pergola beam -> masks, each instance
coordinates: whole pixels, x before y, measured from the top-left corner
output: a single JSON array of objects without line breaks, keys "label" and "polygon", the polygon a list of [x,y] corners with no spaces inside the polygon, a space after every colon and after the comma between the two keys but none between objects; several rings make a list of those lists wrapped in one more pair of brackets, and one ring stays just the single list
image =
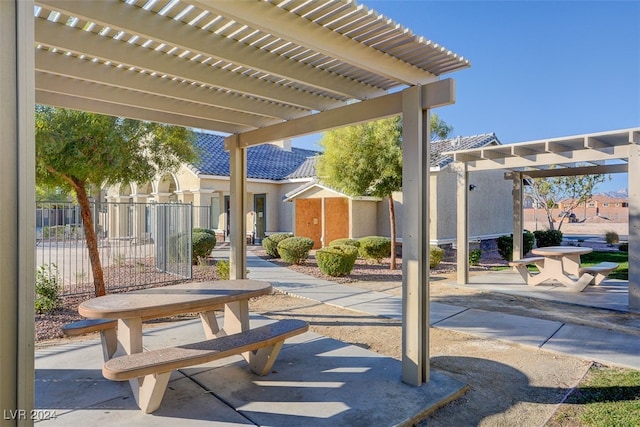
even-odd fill
[{"label": "pergola beam", "polygon": [[[228,109],[232,111],[240,111],[272,118],[289,119],[306,115],[309,111],[278,103],[263,101],[233,94],[210,87],[185,83],[158,75],[153,78],[140,72],[92,61],[79,61],[75,58],[58,53],[37,49],[35,55],[35,62],[36,70],[49,74],[67,77],[80,81],[91,82],[111,87],[124,89],[186,101],[201,105],[209,105]],[[36,76],[37,86],[42,87],[39,83]]]},{"label": "pergola beam", "polygon": [[176,111],[180,111],[182,115],[201,120],[215,120],[226,123],[231,127],[243,128],[250,128],[258,126],[266,126],[273,123],[274,119],[241,112],[228,110],[211,105],[202,105],[179,99],[172,98],[141,92],[137,92],[120,88],[106,86],[84,81],[80,81],[65,77],[36,72],[36,80],[45,87],[52,88],[50,92],[77,97],[83,97],[87,99],[126,106],[136,104],[139,108],[172,114]]},{"label": "pergola beam", "polygon": [[175,113],[171,113],[161,112],[154,109],[145,109],[131,105],[124,105],[112,103],[104,101],[72,96],[40,89],[36,91],[36,102],[40,104],[49,105],[120,117],[127,117],[132,119],[152,121],[180,126],[231,133],[240,132],[247,128],[242,126],[234,126],[218,121],[192,117]]},{"label": "pergola beam", "polygon": [[204,82],[214,87],[228,90],[241,94],[251,95],[275,102],[284,102],[294,106],[311,110],[322,110],[332,108],[343,104],[343,102],[258,79],[254,79],[243,75],[184,58],[179,58],[151,49],[141,50],[138,46],[42,19],[36,19],[35,28],[36,43],[86,56],[90,59],[97,58],[104,62],[108,61],[143,70],[195,82]]},{"label": "pergola beam", "polygon": [[582,149],[571,152],[566,152],[561,154],[549,152],[545,152],[534,154],[530,154],[534,151],[527,151],[521,147],[515,151],[522,152],[526,152],[524,156],[517,153],[511,157],[496,159],[481,158],[482,150],[464,151],[457,153],[453,153],[456,161],[463,161],[468,163],[469,172],[486,170],[505,169],[514,169],[547,165],[573,163],[585,163],[595,161],[617,160],[628,157],[629,149],[629,145],[620,145],[611,147],[607,151]]},{"label": "pergola beam", "polygon": [[[625,163],[623,164],[605,165],[558,168],[520,171],[523,175],[532,178],[567,176],[568,169],[571,169],[571,175],[592,175],[601,174],[624,173],[628,172],[629,165]],[[507,172],[505,175],[505,179],[511,179],[514,172]]]},{"label": "pergola beam", "polygon": [[[136,6],[128,5],[120,1],[96,1],[38,0],[38,4],[63,12],[76,17],[124,31],[130,34],[190,51],[190,56],[201,55],[229,62],[293,81],[342,96],[359,99],[378,96],[384,93],[378,89],[338,75],[299,63],[290,61],[283,57],[246,44],[240,46],[233,40],[213,32],[199,29],[194,26],[185,27],[184,23],[150,12],[143,19],[133,10]],[[179,44],[176,43],[175,33],[180,33]]]},{"label": "pergola beam", "polygon": [[[402,114],[402,93],[398,92],[338,108],[259,129],[248,131],[239,135],[238,143],[240,147],[247,147],[264,143],[316,133],[345,126],[376,120]],[[455,102],[455,81],[451,79],[444,79],[421,86],[421,108],[426,109],[440,107]]]},{"label": "pergola beam", "polygon": [[248,10],[241,1],[216,0],[201,0],[195,3],[203,4],[205,8],[216,11],[221,14],[238,22],[258,28],[266,32],[308,47],[314,50],[348,63],[357,63],[360,68],[392,79],[401,81],[409,85],[417,85],[427,83],[432,80],[421,70],[392,56],[383,53],[322,26],[303,19],[291,19],[291,14],[266,2],[261,2]]}]

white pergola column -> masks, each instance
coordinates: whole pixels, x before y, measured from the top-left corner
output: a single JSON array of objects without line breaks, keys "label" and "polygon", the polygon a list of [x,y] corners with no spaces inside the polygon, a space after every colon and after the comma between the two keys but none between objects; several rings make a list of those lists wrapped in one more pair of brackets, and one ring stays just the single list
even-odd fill
[{"label": "white pergola column", "polygon": [[456,251],[457,259],[457,284],[467,284],[469,276],[469,249],[468,245],[469,235],[469,217],[468,194],[468,175],[466,163],[456,162],[452,166],[457,175],[456,198],[457,196],[457,217],[456,221],[457,235],[457,247]]},{"label": "white pergola column", "polygon": [[231,135],[225,139],[225,148],[229,149],[230,157],[230,249],[230,279],[234,280],[246,278],[246,237],[247,221],[245,212],[247,212],[246,199],[246,186],[247,166],[246,149],[238,147],[238,135]]},{"label": "white pergola column", "polygon": [[422,109],[422,87],[412,87],[404,90],[402,100],[403,122],[403,209],[402,213],[403,227],[403,330],[402,353],[402,382],[417,386],[429,380],[429,259],[429,128],[429,109]]},{"label": "white pergola column", "polygon": [[628,186],[629,215],[628,258],[629,266],[628,275],[629,297],[629,309],[640,311],[640,144],[640,136],[634,133],[633,140],[634,144],[630,145],[628,172]]},{"label": "white pergola column", "polygon": [[524,197],[523,192],[523,181],[522,173],[514,172],[513,175],[513,248],[513,260],[520,260],[523,256],[523,201]]},{"label": "white pergola column", "polygon": [[4,410],[25,410],[26,416],[21,419],[3,419],[3,425],[28,425],[34,423],[28,415],[34,407],[34,321],[35,235],[35,129],[34,34],[33,2],[25,0],[0,1],[0,92],[2,100],[0,104],[0,201],[0,290],[0,401]]}]

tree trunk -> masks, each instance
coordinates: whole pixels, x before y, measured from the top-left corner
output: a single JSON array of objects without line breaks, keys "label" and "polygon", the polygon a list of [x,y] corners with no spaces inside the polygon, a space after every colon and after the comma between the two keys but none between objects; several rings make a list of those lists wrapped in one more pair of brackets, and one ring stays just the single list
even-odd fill
[{"label": "tree trunk", "polygon": [[102,296],[106,294],[103,272],[100,261],[96,234],[94,227],[90,203],[86,191],[85,183],[73,180],[73,185],[76,192],[79,204],[81,208],[81,215],[83,222],[83,226],[94,280],[95,296]]},{"label": "tree trunk", "polygon": [[552,211],[546,210],[546,213],[549,224],[549,230],[554,230],[555,228],[554,222],[553,219],[553,215]]},{"label": "tree trunk", "polygon": [[391,248],[390,269],[395,271],[396,267],[396,237],[395,214],[395,208],[393,199],[391,194],[388,198],[389,204],[389,210],[390,228]]}]

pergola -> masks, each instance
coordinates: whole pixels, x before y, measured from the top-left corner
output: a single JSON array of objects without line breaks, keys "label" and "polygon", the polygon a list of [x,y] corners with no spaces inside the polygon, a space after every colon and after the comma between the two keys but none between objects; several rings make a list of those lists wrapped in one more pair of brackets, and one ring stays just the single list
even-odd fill
[{"label": "pergola", "polygon": [[71,1],[49,0],[7,0],[0,2],[0,73],[2,152],[1,165],[0,281],[1,400],[5,408],[33,408],[33,326],[35,210],[34,201],[34,107],[36,103],[228,133],[226,140],[231,159],[231,278],[242,278],[245,273],[246,147],[396,115],[403,115],[404,204],[403,269],[403,381],[417,386],[429,379],[428,336],[428,219],[429,109],[454,103],[455,83],[440,76],[469,66],[468,61],[351,0],[131,0]]},{"label": "pergola", "polygon": [[[629,308],[640,312],[640,128],[618,130],[503,145],[446,153],[453,156],[454,162],[453,166],[458,174],[457,183],[457,242],[468,242],[469,230],[467,193],[469,172],[502,169],[506,170],[505,179],[513,180],[513,259],[521,259],[523,246],[523,179],[528,178],[620,173],[628,172],[629,208]],[[458,245],[457,258],[457,283],[467,285],[469,277],[468,245]]]}]

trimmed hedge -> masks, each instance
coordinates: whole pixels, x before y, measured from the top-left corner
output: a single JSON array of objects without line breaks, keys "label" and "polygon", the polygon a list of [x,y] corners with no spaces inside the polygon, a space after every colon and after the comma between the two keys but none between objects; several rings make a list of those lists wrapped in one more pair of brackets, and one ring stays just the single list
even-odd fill
[{"label": "trimmed hedge", "polygon": [[[497,242],[498,251],[502,258],[507,261],[512,261],[513,253],[513,234],[498,237]],[[524,256],[532,249],[534,244],[535,238],[534,234],[527,230],[523,231]]]},{"label": "trimmed hedge", "polygon": [[314,240],[304,237],[289,237],[279,242],[277,246],[277,250],[282,260],[292,264],[302,264],[308,258],[310,250],[311,250],[314,244]]},{"label": "trimmed hedge", "polygon": [[207,232],[197,231],[192,232],[192,258],[194,265],[199,258],[203,258],[209,256],[211,252],[215,247],[216,243],[216,239],[215,234],[211,234]]},{"label": "trimmed hedge", "polygon": [[436,246],[430,246],[429,263],[430,269],[435,267],[444,259],[445,253],[444,249],[441,248]]},{"label": "trimmed hedge", "polygon": [[379,263],[383,258],[391,256],[391,241],[389,238],[378,236],[368,236],[359,239],[359,254],[362,259],[372,259]]},{"label": "trimmed hedge", "polygon": [[267,254],[274,258],[280,258],[280,255],[278,251],[278,245],[281,241],[294,236],[290,233],[277,233],[266,237],[262,241],[262,245],[265,250]]},{"label": "trimmed hedge", "polygon": [[345,276],[351,273],[358,255],[358,248],[351,245],[333,245],[316,251],[315,255],[318,266],[323,273],[333,277]]},{"label": "trimmed hedge", "polygon": [[192,233],[201,232],[207,233],[213,235],[215,238],[215,234],[214,230],[206,228],[199,228],[197,227],[192,229]]},{"label": "trimmed hedge", "polygon": [[337,239],[330,242],[329,244],[330,248],[332,246],[336,246],[345,245],[352,246],[358,248],[359,248],[360,244],[358,240],[357,239],[345,238],[340,238],[342,239]]},{"label": "trimmed hedge", "polygon": [[541,248],[542,247],[557,246],[562,244],[563,238],[563,233],[558,230],[537,230],[532,234],[534,234],[537,247]]}]

